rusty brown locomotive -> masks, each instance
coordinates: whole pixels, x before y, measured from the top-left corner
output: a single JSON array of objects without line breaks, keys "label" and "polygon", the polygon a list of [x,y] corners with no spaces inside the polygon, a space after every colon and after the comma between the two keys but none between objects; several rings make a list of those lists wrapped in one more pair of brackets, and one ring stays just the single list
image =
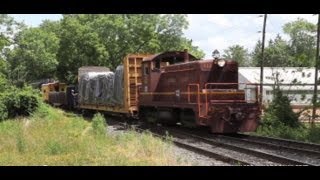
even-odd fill
[{"label": "rusty brown locomotive", "polygon": [[186,51],[174,51],[159,54],[145,58],[142,63],[142,82],[139,91],[139,115],[148,121],[169,124],[175,124],[179,122],[183,125],[191,127],[202,126],[209,126],[212,133],[223,133],[246,132],[255,131],[257,127],[260,115],[260,106],[258,101],[258,89],[257,85],[251,84],[242,84],[238,82],[238,66],[237,62],[218,58],[206,60],[198,60]]},{"label": "rusty brown locomotive", "polygon": [[[111,72],[108,68],[102,67],[83,67],[79,69],[78,82],[79,92],[66,93],[68,105],[72,104],[79,109],[86,109],[100,111],[107,113],[118,114],[141,119],[149,122],[167,124],[179,124],[189,127],[205,126],[210,128],[211,132],[216,133],[224,133],[247,132],[254,131],[257,127],[260,116],[260,104],[258,101],[258,85],[238,83],[238,65],[235,61],[217,58],[205,60],[199,60],[186,51],[176,51],[166,52],[154,55],[130,54],[124,58],[123,63],[116,68],[115,72]],[[47,98],[46,94],[44,89],[43,98]],[[69,103],[72,99],[75,103]]]}]

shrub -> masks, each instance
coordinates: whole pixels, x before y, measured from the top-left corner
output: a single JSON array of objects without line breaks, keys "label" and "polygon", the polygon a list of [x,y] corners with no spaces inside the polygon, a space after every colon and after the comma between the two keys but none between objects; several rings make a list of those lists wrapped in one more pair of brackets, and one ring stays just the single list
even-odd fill
[{"label": "shrub", "polygon": [[12,87],[5,91],[0,93],[0,120],[3,120],[9,118],[13,118],[17,116],[27,116],[34,112],[38,107],[39,105],[39,98],[36,91],[30,88],[26,88],[20,89]]},{"label": "shrub", "polygon": [[8,118],[8,111],[6,107],[1,100],[0,98],[0,121]]},{"label": "shrub", "polygon": [[93,118],[92,123],[92,128],[94,132],[94,134],[99,135],[104,135],[102,136],[106,135],[106,129],[107,125],[105,119],[101,113],[96,113]]},{"label": "shrub", "polygon": [[300,126],[299,119],[299,115],[293,111],[290,105],[290,101],[286,95],[285,97],[279,87],[278,85],[273,91],[274,95],[274,98],[272,102],[266,111],[265,115],[263,119],[268,125],[279,125],[280,122],[286,126],[287,126],[295,128]]},{"label": "shrub", "polygon": [[320,143],[320,127],[318,127],[314,126],[316,127],[311,127],[308,132],[307,137],[307,139],[311,142],[316,143]]}]

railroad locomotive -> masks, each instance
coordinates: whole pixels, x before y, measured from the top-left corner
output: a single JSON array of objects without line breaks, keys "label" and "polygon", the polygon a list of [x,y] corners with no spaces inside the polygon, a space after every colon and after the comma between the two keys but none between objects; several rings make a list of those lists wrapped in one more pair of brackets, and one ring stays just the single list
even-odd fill
[{"label": "railroad locomotive", "polygon": [[[189,127],[193,127],[204,126],[209,127],[212,133],[224,133],[247,132],[255,131],[258,125],[260,114],[260,104],[258,101],[258,86],[255,84],[238,83],[238,66],[237,62],[231,60],[216,58],[205,60],[199,60],[186,51],[173,51],[152,55],[131,54],[125,57],[122,65],[118,66],[115,74],[109,71],[89,74],[89,69],[86,75],[82,74],[79,78],[79,90],[75,106],[80,109],[88,109],[102,111],[106,113],[119,114],[129,117],[139,118],[148,122],[166,124],[170,125],[179,123],[184,126]],[[116,95],[117,99],[113,99]]]},{"label": "railroad locomotive", "polygon": [[[212,133],[226,133],[254,131],[257,127],[260,114],[260,107],[257,99],[257,86],[252,84],[239,84],[238,79],[238,64],[234,61],[216,58],[208,60],[198,60],[186,51],[182,52],[167,52],[149,57],[145,58],[142,64],[143,70],[142,83],[139,95],[139,114],[149,121],[156,121],[169,124],[175,124],[179,122],[183,125],[191,127],[202,126],[209,126]],[[238,89],[241,85],[243,90]]]}]

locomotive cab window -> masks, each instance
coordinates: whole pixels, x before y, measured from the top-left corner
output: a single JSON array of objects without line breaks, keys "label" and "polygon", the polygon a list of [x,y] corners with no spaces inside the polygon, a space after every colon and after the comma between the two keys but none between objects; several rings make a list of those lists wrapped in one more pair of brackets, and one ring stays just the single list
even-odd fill
[{"label": "locomotive cab window", "polygon": [[144,68],[144,75],[149,75],[149,68],[145,63]]},{"label": "locomotive cab window", "polygon": [[155,63],[155,67],[156,69],[160,69],[160,61],[156,61]]}]

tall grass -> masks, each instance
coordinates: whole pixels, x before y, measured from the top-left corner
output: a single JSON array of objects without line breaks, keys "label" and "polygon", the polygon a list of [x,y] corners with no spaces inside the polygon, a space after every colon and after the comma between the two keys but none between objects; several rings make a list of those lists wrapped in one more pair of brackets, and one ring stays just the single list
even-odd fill
[{"label": "tall grass", "polygon": [[154,137],[148,133],[142,134],[131,131],[124,133],[113,133],[106,131],[106,122],[104,118],[101,114],[96,114],[91,122],[85,121],[81,117],[68,115],[59,109],[55,109],[45,104],[41,104],[37,111],[29,118],[19,118],[0,122],[0,165],[63,165],[157,165],[183,165],[187,163],[180,161],[181,157],[175,157],[173,152],[171,143],[166,142]]},{"label": "tall grass", "polygon": [[266,126],[264,125],[260,126],[254,134],[266,136],[282,138],[287,139],[289,139],[301,141],[320,144],[320,126],[318,125],[314,127],[310,127],[302,124],[298,127],[294,128],[281,124],[277,124],[279,125],[270,126]]}]

